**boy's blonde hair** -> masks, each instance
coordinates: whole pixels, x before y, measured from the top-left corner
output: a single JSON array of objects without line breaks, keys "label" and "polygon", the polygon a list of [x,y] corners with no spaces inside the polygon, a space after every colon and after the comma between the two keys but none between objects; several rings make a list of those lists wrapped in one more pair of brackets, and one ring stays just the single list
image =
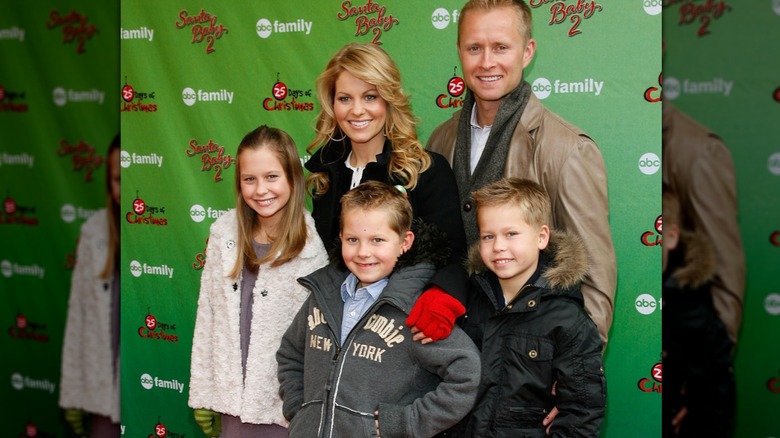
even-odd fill
[{"label": "boy's blonde hair", "polygon": [[548,195],[541,185],[531,180],[518,178],[503,178],[471,193],[477,209],[477,222],[479,226],[479,208],[487,206],[501,206],[508,205],[515,206],[520,209],[524,220],[529,224],[535,227],[551,224],[551,204]]},{"label": "boy's blonde hair", "polygon": [[[305,195],[303,170],[296,146],[292,138],[283,130],[262,125],[245,135],[237,150],[235,163],[236,214],[238,222],[238,234],[239,256],[230,274],[231,278],[237,278],[245,265],[251,272],[256,272],[261,264],[271,262],[272,268],[281,265],[291,260],[301,252],[305,245],[308,236],[304,213],[305,207]],[[290,188],[290,197],[279,221],[280,227],[272,237],[271,247],[264,258],[257,260],[252,244],[254,233],[261,226],[257,213],[244,201],[241,191],[241,178],[240,155],[247,150],[257,150],[266,148],[273,152],[281,164],[286,176],[286,180]]]},{"label": "boy's blonde hair", "polygon": [[384,183],[376,181],[366,181],[343,195],[341,199],[342,210],[340,220],[340,230],[343,229],[343,219],[346,212],[353,209],[370,210],[381,210],[387,212],[389,228],[401,236],[410,231],[413,217],[412,207],[406,198],[405,194],[396,188]]},{"label": "boy's blonde hair", "polygon": [[680,221],[680,204],[678,196],[670,186],[663,182],[662,187],[662,218],[664,226],[668,225],[670,226],[675,225],[679,228],[683,227]]}]

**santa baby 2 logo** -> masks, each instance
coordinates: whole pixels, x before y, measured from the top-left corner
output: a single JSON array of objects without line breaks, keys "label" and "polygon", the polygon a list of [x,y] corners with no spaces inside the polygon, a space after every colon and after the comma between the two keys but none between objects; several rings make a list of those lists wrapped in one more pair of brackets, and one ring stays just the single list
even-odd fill
[{"label": "santa baby 2 logo", "polygon": [[200,156],[201,168],[201,172],[214,171],[214,181],[218,182],[223,179],[221,175],[223,169],[228,169],[235,160],[231,155],[225,153],[225,148],[216,143],[211,139],[205,144],[198,144],[197,139],[192,139],[189,143],[189,147],[185,150],[185,154],[189,157],[195,157]]},{"label": "santa baby 2 logo", "polygon": [[76,144],[69,144],[67,140],[62,140],[56,154],[61,157],[70,155],[72,159],[72,171],[77,172],[84,171],[84,177],[85,181],[89,182],[93,180],[93,172],[101,167],[105,161],[104,157],[96,153],[96,149],[85,142],[81,140]]},{"label": "santa baby 2 logo", "polygon": [[592,18],[595,13],[603,10],[602,6],[594,1],[589,1],[577,0],[575,4],[566,5],[565,1],[545,0],[530,0],[529,6],[533,8],[537,8],[551,3],[550,8],[551,17],[548,24],[552,26],[564,23],[568,21],[571,25],[568,31],[568,35],[572,37],[582,33],[579,28],[582,20]]},{"label": "santa baby 2 logo", "polygon": [[341,5],[341,11],[337,13],[337,18],[341,21],[345,21],[354,18],[355,30],[355,36],[362,36],[371,33],[373,36],[372,43],[377,44],[382,44],[380,40],[383,33],[391,30],[393,26],[399,24],[399,20],[387,12],[387,8],[383,5],[378,4],[368,0],[365,4],[356,6],[350,1],[344,1]]},{"label": "santa baby 2 logo", "polygon": [[61,15],[57,9],[51,11],[46,25],[50,30],[61,25],[63,36],[63,44],[67,44],[77,42],[76,52],[80,54],[85,51],[84,44],[94,36],[94,34],[99,32],[98,28],[93,24],[88,24],[88,18],[75,10],[66,15]]},{"label": "santa baby 2 logo", "polygon": [[230,31],[222,24],[217,24],[217,17],[202,9],[197,15],[192,15],[186,10],[181,10],[178,19],[175,23],[176,28],[181,29],[190,27],[192,35],[191,44],[206,43],[206,53],[209,54],[215,51],[214,44],[216,40],[221,39],[223,35]]}]

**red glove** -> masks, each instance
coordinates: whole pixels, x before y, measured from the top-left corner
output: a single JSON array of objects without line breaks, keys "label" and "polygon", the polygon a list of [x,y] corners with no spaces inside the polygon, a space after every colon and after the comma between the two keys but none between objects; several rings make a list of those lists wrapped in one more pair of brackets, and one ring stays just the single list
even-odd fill
[{"label": "red glove", "polygon": [[464,314],[465,310],[464,306],[456,299],[437,286],[433,286],[422,294],[415,303],[406,321],[406,325],[410,327],[416,326],[427,337],[435,341],[448,337],[453,329],[456,318]]}]

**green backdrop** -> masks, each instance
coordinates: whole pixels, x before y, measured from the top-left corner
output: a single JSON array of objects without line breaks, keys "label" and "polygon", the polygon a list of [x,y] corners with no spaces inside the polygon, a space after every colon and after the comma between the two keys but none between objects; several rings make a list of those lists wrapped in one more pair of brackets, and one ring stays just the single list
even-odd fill
[{"label": "green backdrop", "polygon": [[[433,129],[462,105],[461,71],[455,47],[457,20],[462,1],[290,1],[282,2],[234,2],[227,4],[191,0],[174,4],[125,1],[121,7],[121,75],[126,94],[120,106],[123,137],[123,269],[122,418],[130,436],[147,436],[161,423],[170,435],[200,436],[187,404],[190,348],[199,283],[209,225],[235,202],[233,160],[241,137],[260,123],[278,127],[290,132],[305,160],[318,104],[313,92],[314,81],[332,54],[349,41],[378,42],[397,61],[419,122],[419,134],[424,143]],[[588,2],[589,7],[576,8],[577,3],[533,1],[535,36],[538,42],[536,56],[525,75],[545,104],[591,134],[602,150],[608,169],[612,228],[618,260],[619,281],[611,339],[606,358],[609,394],[603,437],[658,436],[662,378],[660,367],[659,251],[655,221],[660,213],[660,105],[657,101],[661,58],[661,6],[644,8],[641,1],[601,4]]]},{"label": "green backdrop", "polygon": [[736,170],[739,220],[746,261],[746,284],[743,320],[735,358],[738,409],[735,437],[780,437],[780,286],[777,274],[780,266],[780,157],[780,32],[780,1],[737,2],[726,0],[703,3],[675,2],[664,10],[663,31],[666,48],[664,59],[664,97],[719,135],[731,152]]}]

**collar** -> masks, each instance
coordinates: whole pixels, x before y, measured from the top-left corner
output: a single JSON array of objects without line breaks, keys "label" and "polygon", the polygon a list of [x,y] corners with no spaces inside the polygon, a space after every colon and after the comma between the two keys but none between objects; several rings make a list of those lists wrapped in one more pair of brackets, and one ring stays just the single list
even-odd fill
[{"label": "collar", "polygon": [[[342,166],[352,150],[351,141],[347,137],[344,141],[330,141],[315,152],[309,160],[307,160],[304,166],[310,172],[324,172],[337,166]],[[376,163],[369,163],[366,167],[374,165],[385,165],[389,161],[392,150],[392,144],[386,139],[384,144],[382,153],[376,156]]]},{"label": "collar", "polygon": [[[350,273],[341,285],[340,289],[342,301],[346,302],[349,298],[354,298],[358,289],[357,286],[359,279],[352,273]],[[360,289],[366,290],[374,300],[377,300],[388,283],[388,278],[387,277],[375,282],[368,286]]]},{"label": "collar", "polygon": [[492,125],[480,126],[477,119],[477,108],[476,101],[473,105],[471,112],[470,124],[473,129],[481,129],[479,130],[492,128]]}]

